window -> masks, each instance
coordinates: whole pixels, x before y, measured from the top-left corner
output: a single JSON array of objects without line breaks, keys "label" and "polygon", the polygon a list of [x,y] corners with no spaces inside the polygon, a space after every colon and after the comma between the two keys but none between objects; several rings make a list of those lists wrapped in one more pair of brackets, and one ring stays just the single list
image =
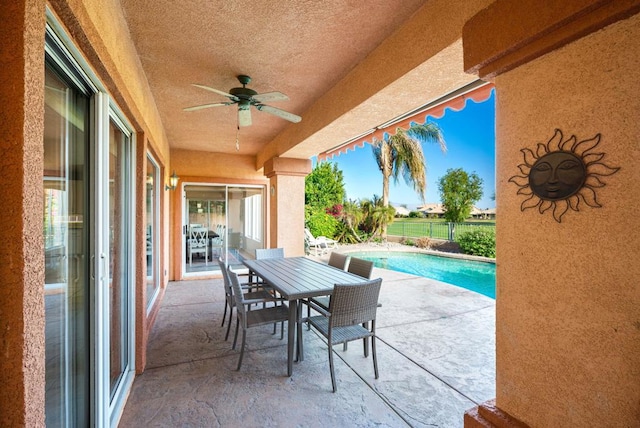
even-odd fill
[{"label": "window", "polygon": [[263,210],[262,201],[262,194],[255,194],[244,199],[244,205],[245,221],[244,219],[245,235],[249,238],[257,242],[262,242],[263,221],[262,214]]},{"label": "window", "polygon": [[155,160],[151,154],[147,154],[146,166],[145,207],[146,221],[145,225],[146,255],[146,299],[147,309],[151,308],[160,287],[159,240],[160,210],[159,201],[160,197],[159,193],[161,188],[160,169]]}]

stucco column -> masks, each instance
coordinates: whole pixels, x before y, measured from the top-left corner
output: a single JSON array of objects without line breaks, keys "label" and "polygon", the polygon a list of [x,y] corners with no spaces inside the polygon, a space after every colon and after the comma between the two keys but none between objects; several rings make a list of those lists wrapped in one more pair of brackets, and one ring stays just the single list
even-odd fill
[{"label": "stucco column", "polygon": [[0,123],[0,162],[3,178],[0,190],[2,209],[0,216],[0,318],[0,426],[44,426],[45,400],[45,337],[42,179],[43,173],[44,69],[45,6],[43,1],[28,1],[3,2],[0,12]]},{"label": "stucco column", "polygon": [[[496,398],[465,413],[465,427],[508,426],[557,427],[640,426],[640,275],[638,226],[640,166],[640,100],[638,96],[640,21],[640,2],[566,1],[541,0],[516,2],[499,0],[469,21],[463,31],[465,68],[483,78],[494,78],[496,90],[497,252],[496,341]],[[558,198],[551,185],[541,190],[531,177],[539,177],[545,162],[536,162],[550,153],[575,160],[566,165],[584,165],[586,181],[576,187],[577,193]]]},{"label": "stucco column", "polygon": [[266,162],[264,168],[264,175],[269,178],[269,188],[267,192],[269,200],[269,247],[273,248],[278,247],[284,248],[286,256],[299,256],[304,255],[304,214],[305,192],[305,178],[311,171],[311,161],[307,159],[298,159],[274,157]]}]

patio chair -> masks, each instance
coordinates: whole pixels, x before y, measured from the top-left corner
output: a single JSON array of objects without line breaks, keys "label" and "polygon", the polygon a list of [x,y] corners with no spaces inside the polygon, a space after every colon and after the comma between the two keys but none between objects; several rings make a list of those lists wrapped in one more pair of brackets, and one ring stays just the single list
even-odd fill
[{"label": "patio chair", "polygon": [[[255,259],[257,260],[264,259],[283,258],[285,257],[283,248],[268,248],[264,249],[255,249]],[[253,281],[254,276],[254,272],[249,272],[250,281]],[[274,324],[274,329],[273,334],[277,333],[276,332],[276,327]],[[281,335],[283,334],[281,330]]]},{"label": "patio chair", "polygon": [[307,228],[305,228],[305,240],[306,248],[309,254],[313,251],[315,256],[319,256],[324,254],[331,249],[337,249],[337,241],[328,238],[324,236],[314,237],[310,230]]},{"label": "patio chair", "polygon": [[[327,339],[329,361],[333,393],[337,390],[334,370],[333,355],[333,346],[337,344],[371,337],[372,351],[375,379],[379,378],[375,340],[375,331],[377,306],[382,280],[379,278],[365,282],[353,284],[336,284],[331,297],[328,310],[316,305],[312,302],[309,303],[320,315],[307,318],[308,323]],[[365,357],[369,356],[365,351]],[[371,328],[365,327],[371,325]]]},{"label": "patio chair", "polygon": [[371,261],[366,260],[354,257],[351,257],[349,263],[347,271],[364,278],[370,279],[372,274],[374,263]]},{"label": "patio chair", "polygon": [[[331,253],[329,263],[331,265],[345,270],[347,266],[347,258],[348,260],[348,267],[346,270],[349,272],[367,279],[371,278],[373,266],[373,262],[372,262],[357,258],[348,258],[348,256],[337,253]],[[328,309],[329,301],[329,296],[321,296],[319,297],[311,298],[316,304],[321,306],[326,309]],[[333,264],[331,263],[333,258]]]},{"label": "patio chair", "polygon": [[258,260],[263,259],[280,258],[284,258],[284,248],[269,248],[265,249],[255,249],[255,259]]},{"label": "patio chair", "polygon": [[[335,267],[342,270],[346,270],[349,259],[349,256],[341,253],[332,252],[328,261],[328,265]],[[310,298],[314,303],[324,308],[324,309],[328,309],[329,301],[329,296],[319,296]],[[311,315],[311,308],[312,307],[308,306],[308,317],[312,316]],[[307,303],[306,299],[303,303]],[[307,327],[310,329],[310,326]]]},{"label": "patio chair", "polygon": [[[233,291],[231,281],[225,263],[222,258],[218,258],[218,262],[223,278],[225,294],[225,306],[221,326],[223,328],[228,310],[229,312],[229,318],[225,337],[225,341],[228,340],[231,325],[233,318],[233,308],[237,305],[233,296]],[[271,290],[262,283],[249,282],[240,284],[244,294],[244,297],[249,300],[254,299],[269,299],[273,298],[273,294],[268,290]]]},{"label": "patio chair", "polygon": [[282,301],[282,299],[277,299],[272,296],[267,299],[249,299],[243,292],[236,273],[228,269],[227,271],[232,285],[236,308],[237,320],[233,346],[234,350],[237,342],[238,330],[242,327],[242,338],[241,349],[237,369],[240,370],[246,345],[246,331],[250,328],[268,324],[287,321],[289,316],[289,311],[287,305],[282,302],[278,305],[256,309],[248,310],[248,306],[254,304],[270,302]]}]

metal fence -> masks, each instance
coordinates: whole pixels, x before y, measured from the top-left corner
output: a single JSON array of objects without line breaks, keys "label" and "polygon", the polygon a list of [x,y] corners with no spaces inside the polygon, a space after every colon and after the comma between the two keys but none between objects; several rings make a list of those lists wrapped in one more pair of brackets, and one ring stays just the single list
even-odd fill
[{"label": "metal fence", "polygon": [[399,236],[405,238],[415,238],[426,237],[451,241],[455,241],[456,236],[473,230],[484,229],[493,231],[495,234],[495,224],[479,223],[468,222],[462,223],[440,222],[394,222],[388,226],[387,234],[393,236]]}]

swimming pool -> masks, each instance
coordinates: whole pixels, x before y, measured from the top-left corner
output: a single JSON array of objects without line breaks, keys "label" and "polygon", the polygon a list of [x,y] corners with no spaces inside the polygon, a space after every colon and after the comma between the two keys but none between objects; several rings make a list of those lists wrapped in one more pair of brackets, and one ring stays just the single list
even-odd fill
[{"label": "swimming pool", "polygon": [[376,267],[407,273],[433,279],[455,285],[484,295],[495,299],[495,264],[447,257],[435,256],[421,253],[376,251],[356,252],[349,253],[350,256],[372,261]]}]

